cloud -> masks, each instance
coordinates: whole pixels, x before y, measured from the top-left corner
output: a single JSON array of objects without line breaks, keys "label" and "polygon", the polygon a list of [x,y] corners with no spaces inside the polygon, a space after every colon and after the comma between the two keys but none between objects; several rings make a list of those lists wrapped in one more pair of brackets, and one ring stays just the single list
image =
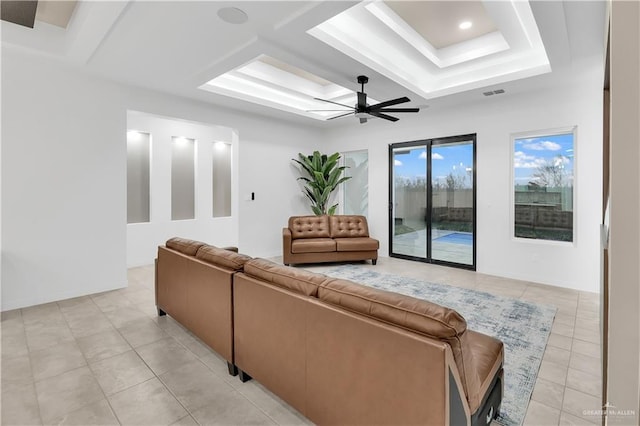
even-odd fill
[{"label": "cloud", "polygon": [[562,166],[566,165],[570,163],[570,159],[566,156],[560,155],[558,156],[556,156],[553,160],[553,164],[557,167],[562,165]]},{"label": "cloud", "polygon": [[557,151],[562,148],[560,144],[550,141],[540,141],[536,142],[528,142],[521,144],[524,148],[537,151],[546,151],[544,150],[553,151]]},{"label": "cloud", "polygon": [[[443,160],[444,158],[441,154],[437,153],[432,153],[432,159],[435,160]],[[419,157],[421,159],[427,159],[427,155],[426,151],[425,151],[421,153]]]},{"label": "cloud", "polygon": [[521,151],[516,151],[514,154],[514,168],[536,168],[542,165],[546,164],[546,160],[544,158],[536,157],[532,155],[528,155]]},{"label": "cloud", "polygon": [[394,166],[401,166],[404,164],[399,160],[395,159],[394,162]]}]

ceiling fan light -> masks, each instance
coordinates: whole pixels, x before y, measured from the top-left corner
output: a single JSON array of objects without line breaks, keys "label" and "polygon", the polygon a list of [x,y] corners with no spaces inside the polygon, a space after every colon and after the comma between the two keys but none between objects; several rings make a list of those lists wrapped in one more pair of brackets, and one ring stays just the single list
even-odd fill
[{"label": "ceiling fan light", "polygon": [[466,30],[472,27],[472,25],[473,25],[471,21],[464,21],[459,24],[459,28],[462,30]]}]

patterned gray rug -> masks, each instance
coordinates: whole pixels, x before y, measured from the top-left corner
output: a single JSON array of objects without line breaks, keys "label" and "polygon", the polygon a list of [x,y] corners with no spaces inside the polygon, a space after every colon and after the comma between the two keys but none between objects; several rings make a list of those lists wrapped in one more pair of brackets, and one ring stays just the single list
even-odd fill
[{"label": "patterned gray rug", "polygon": [[500,417],[496,421],[503,425],[520,425],[524,420],[556,311],[555,307],[528,302],[478,291],[387,274],[383,274],[357,265],[342,265],[321,271],[326,275],[349,280],[380,289],[404,294],[436,303],[456,310],[465,318],[470,329],[495,337],[503,341],[505,348],[504,377],[504,393]]}]

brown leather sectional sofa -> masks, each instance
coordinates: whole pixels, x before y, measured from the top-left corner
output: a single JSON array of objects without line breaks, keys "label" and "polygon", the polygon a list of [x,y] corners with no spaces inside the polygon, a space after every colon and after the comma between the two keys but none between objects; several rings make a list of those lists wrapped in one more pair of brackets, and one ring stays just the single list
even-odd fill
[{"label": "brown leather sectional sofa", "polygon": [[159,246],[156,262],[155,289],[158,315],[168,314],[188,329],[227,361],[230,374],[237,374],[234,362],[233,329],[233,279],[236,272],[241,270],[250,257],[237,253],[237,248],[217,248],[201,242],[179,238],[172,238],[166,242],[166,247]]},{"label": "brown leather sectional sofa", "polygon": [[425,301],[290,267],[205,246],[193,247],[199,243],[180,240],[180,248],[172,242],[159,249],[156,283],[159,313],[167,312],[199,336],[228,361],[231,375],[239,369],[241,381],[253,377],[316,424],[471,425],[488,424],[498,414],[503,392],[503,344],[496,339],[467,329],[465,320],[456,311]]},{"label": "brown leather sectional sofa", "polygon": [[294,264],[366,260],[371,260],[375,266],[378,257],[379,241],[370,237],[366,217],[355,215],[328,215],[323,216],[296,216],[289,218],[288,227],[283,228],[283,264],[288,265]]}]

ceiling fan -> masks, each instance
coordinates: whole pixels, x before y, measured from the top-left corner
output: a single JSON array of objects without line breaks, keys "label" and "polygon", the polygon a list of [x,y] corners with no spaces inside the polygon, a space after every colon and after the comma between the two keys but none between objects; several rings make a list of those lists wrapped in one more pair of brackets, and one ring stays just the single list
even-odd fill
[{"label": "ceiling fan", "polygon": [[350,115],[354,115],[359,118],[361,124],[367,123],[368,118],[375,117],[385,119],[394,122],[399,120],[398,118],[385,113],[414,113],[419,112],[419,108],[388,108],[395,105],[410,102],[410,98],[404,97],[386,101],[373,105],[367,105],[367,95],[364,91],[364,86],[369,80],[367,76],[361,75],[357,77],[357,81],[361,86],[361,91],[357,93],[357,103],[354,107],[328,100],[317,98],[313,99],[337,105],[347,109],[333,110],[308,110],[307,112],[321,111],[325,112],[330,111],[340,112],[341,111],[348,111],[347,113],[328,118],[327,120],[332,120]]}]

